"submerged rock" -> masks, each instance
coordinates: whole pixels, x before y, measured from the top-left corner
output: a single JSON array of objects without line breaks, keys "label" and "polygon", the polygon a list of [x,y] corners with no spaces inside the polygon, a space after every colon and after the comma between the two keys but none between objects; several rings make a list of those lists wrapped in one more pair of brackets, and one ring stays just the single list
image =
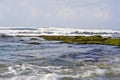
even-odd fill
[{"label": "submerged rock", "polygon": [[30,42],[27,44],[31,44],[38,45],[41,43],[37,42]]},{"label": "submerged rock", "polygon": [[30,38],[30,40],[39,40],[36,38]]},{"label": "submerged rock", "polygon": [[60,80],[76,80],[70,77],[64,77]]},{"label": "submerged rock", "polygon": [[18,40],[21,41],[25,41],[22,39]]}]

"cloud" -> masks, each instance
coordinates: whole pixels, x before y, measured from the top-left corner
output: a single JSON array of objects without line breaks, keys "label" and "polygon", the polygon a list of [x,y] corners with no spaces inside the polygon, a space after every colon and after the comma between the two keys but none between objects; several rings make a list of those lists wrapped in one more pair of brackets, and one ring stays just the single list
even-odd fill
[{"label": "cloud", "polygon": [[26,8],[26,9],[29,13],[28,16],[28,20],[31,20],[32,21],[37,18],[39,12],[38,11],[35,5],[31,3],[33,2],[30,0],[22,0],[21,3],[21,7]]},{"label": "cloud", "polygon": [[[97,19],[101,19],[101,21],[103,21],[107,20],[107,19],[109,16],[109,12],[106,8],[105,10],[105,5],[101,4],[100,3],[99,5],[100,0],[90,0],[92,1],[88,0],[78,0],[80,1],[76,0],[77,1],[71,0],[71,2],[68,0],[63,0],[65,1],[61,0],[64,2],[62,2],[62,6],[58,8],[59,9],[54,12],[56,13],[52,13],[48,12],[46,16],[48,18],[46,19],[54,17],[52,18],[54,19],[56,18],[57,19],[56,22],[57,20],[66,21],[77,20],[82,21],[91,22],[91,18],[93,21],[93,22],[99,20]],[[97,4],[98,2],[98,5],[92,5],[94,3],[96,3]],[[74,7],[73,5],[74,2]],[[103,19],[105,20],[102,20]]]},{"label": "cloud", "polygon": [[108,12],[106,11],[99,11],[96,15],[97,18],[100,19],[104,20],[108,20],[110,16]]},{"label": "cloud", "polygon": [[70,8],[65,8],[57,10],[55,13],[50,13],[48,12],[45,17],[45,19],[49,19],[47,20],[53,19],[57,21],[70,21],[75,19],[76,18],[76,14],[74,10]]},{"label": "cloud", "polygon": [[[118,3],[120,2],[118,0],[117,2],[110,0],[0,0],[0,24],[4,24],[6,26],[27,25],[29,24],[33,26],[39,25],[42,26],[47,26],[45,25],[52,26],[58,26],[56,25],[63,26],[68,26],[66,25],[73,26],[83,26],[85,25],[96,26],[100,27],[101,25],[104,26],[108,25],[108,27],[110,22],[110,24],[114,24],[112,20],[116,20],[118,22],[115,24],[119,25],[119,23],[118,23],[120,20],[118,17],[119,16],[118,13],[120,13],[120,11],[117,10],[117,7],[120,7]],[[115,14],[117,14],[117,16],[116,16]],[[115,18],[117,17],[117,19]]]},{"label": "cloud", "polygon": [[74,18],[75,14],[74,10],[67,8],[69,9],[64,9],[60,11],[59,10],[57,14],[56,15],[56,16],[58,19],[62,19],[62,20],[66,21],[70,20]]}]

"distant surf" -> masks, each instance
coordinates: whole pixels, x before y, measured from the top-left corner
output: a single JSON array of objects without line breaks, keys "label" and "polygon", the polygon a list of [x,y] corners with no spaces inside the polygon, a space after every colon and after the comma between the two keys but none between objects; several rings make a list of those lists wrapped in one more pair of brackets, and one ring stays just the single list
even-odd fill
[{"label": "distant surf", "polygon": [[96,35],[100,35],[104,37],[120,37],[120,30],[105,29],[80,29],[66,28],[52,28],[54,27],[44,28],[45,27],[41,28],[22,28],[18,27],[20,28],[16,28],[12,27],[14,28],[8,27],[4,28],[6,27],[1,27],[0,30],[0,35],[4,35],[15,36],[39,36],[44,35],[48,35],[52,36],[50,35],[57,36],[55,35],[59,36],[57,35],[72,36],[89,36]]}]

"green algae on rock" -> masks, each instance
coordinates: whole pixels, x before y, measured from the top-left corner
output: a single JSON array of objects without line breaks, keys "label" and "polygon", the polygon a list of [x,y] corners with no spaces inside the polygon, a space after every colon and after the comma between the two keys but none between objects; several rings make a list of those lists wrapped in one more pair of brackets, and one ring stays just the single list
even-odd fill
[{"label": "green algae on rock", "polygon": [[103,37],[99,35],[96,35],[92,36],[39,36],[47,40],[55,40],[62,41],[66,43],[71,43],[84,44],[96,44],[107,45],[120,46],[120,38],[103,38]]}]

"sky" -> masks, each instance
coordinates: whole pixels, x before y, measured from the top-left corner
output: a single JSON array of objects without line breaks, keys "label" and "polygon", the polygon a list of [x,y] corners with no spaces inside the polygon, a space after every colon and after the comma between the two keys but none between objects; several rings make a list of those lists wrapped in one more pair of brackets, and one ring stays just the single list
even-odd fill
[{"label": "sky", "polygon": [[120,0],[0,0],[0,26],[3,27],[60,27],[65,28],[63,27],[70,28],[89,28],[115,29],[120,29]]}]

